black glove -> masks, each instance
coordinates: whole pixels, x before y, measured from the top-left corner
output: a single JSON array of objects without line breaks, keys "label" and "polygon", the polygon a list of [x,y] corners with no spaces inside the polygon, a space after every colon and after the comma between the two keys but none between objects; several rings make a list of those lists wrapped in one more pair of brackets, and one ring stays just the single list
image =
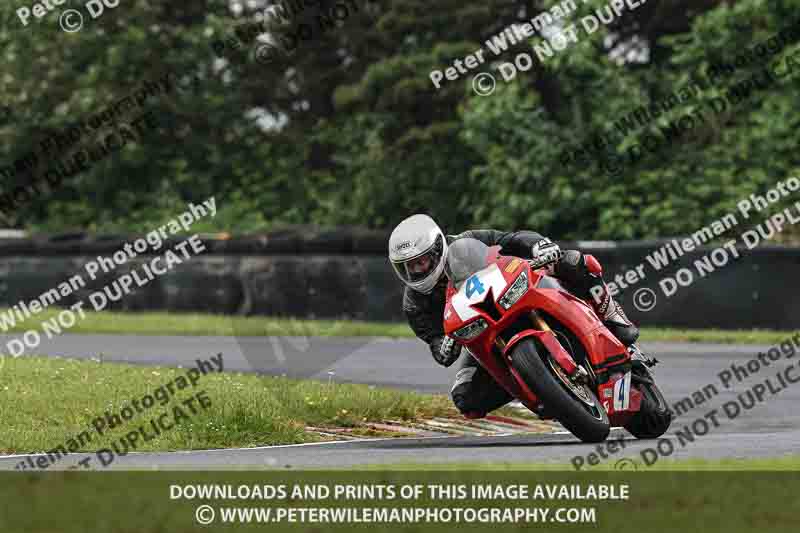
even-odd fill
[{"label": "black glove", "polygon": [[543,238],[543,239],[534,244],[532,248],[530,261],[532,268],[537,269],[556,262],[560,259],[562,253],[560,247],[547,238]]},{"label": "black glove", "polygon": [[445,367],[451,366],[459,357],[461,352],[462,346],[454,341],[451,337],[443,336],[435,339],[430,346],[432,354],[437,363]]}]

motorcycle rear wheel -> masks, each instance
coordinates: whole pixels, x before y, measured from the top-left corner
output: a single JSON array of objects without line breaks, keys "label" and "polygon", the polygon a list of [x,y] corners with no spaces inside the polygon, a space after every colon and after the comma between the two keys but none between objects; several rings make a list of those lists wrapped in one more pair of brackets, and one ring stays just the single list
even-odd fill
[{"label": "motorcycle rear wheel", "polygon": [[579,399],[577,395],[556,375],[554,370],[542,359],[532,339],[523,339],[513,350],[511,356],[511,365],[531,390],[543,403],[548,414],[557,420],[567,429],[583,442],[603,442],[610,432],[610,425],[607,414],[592,391],[585,385],[570,385],[574,387],[581,387],[584,400]]},{"label": "motorcycle rear wheel", "polygon": [[648,369],[643,364],[635,364],[632,370],[632,386],[638,389],[642,395],[641,407],[624,427],[631,434],[640,439],[651,439],[658,438],[666,432],[672,422],[673,414]]}]

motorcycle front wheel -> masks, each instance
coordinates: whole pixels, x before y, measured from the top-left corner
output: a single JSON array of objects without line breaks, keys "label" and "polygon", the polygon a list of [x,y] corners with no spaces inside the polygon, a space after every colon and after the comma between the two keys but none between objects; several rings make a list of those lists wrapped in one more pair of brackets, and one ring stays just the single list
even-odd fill
[{"label": "motorcycle front wheel", "polygon": [[610,425],[607,414],[593,392],[586,386],[571,382],[562,369],[550,359],[549,354],[542,354],[548,359],[549,364],[544,361],[532,339],[525,339],[512,349],[511,365],[529,388],[543,403],[548,414],[557,420],[568,430],[583,442],[603,442],[610,432]]}]

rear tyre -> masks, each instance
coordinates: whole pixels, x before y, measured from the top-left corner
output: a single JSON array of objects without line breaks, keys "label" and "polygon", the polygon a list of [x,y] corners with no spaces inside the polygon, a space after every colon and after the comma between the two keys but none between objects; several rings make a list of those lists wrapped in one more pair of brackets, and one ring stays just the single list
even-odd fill
[{"label": "rear tyre", "polygon": [[673,414],[648,369],[643,364],[634,364],[632,370],[632,385],[642,393],[642,400],[640,409],[624,427],[634,436],[641,439],[651,439],[658,438],[666,432],[672,422]]},{"label": "rear tyre", "polygon": [[566,376],[559,377],[556,372],[557,365],[544,363],[532,339],[523,339],[513,350],[511,356],[511,366],[515,369],[526,384],[542,401],[548,414],[552,416],[583,442],[602,442],[608,437],[610,426],[607,414],[592,391],[586,386],[572,383],[568,386],[563,380]]}]

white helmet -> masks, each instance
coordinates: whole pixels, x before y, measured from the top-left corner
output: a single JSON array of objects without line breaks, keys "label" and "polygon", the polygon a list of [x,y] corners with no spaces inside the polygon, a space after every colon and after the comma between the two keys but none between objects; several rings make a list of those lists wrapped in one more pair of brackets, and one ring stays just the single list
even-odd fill
[{"label": "white helmet", "polygon": [[448,247],[445,235],[440,228],[431,217],[421,214],[416,214],[402,221],[394,230],[389,239],[389,258],[396,274],[407,286],[416,291],[427,294],[431,292],[443,274],[447,256]]}]

